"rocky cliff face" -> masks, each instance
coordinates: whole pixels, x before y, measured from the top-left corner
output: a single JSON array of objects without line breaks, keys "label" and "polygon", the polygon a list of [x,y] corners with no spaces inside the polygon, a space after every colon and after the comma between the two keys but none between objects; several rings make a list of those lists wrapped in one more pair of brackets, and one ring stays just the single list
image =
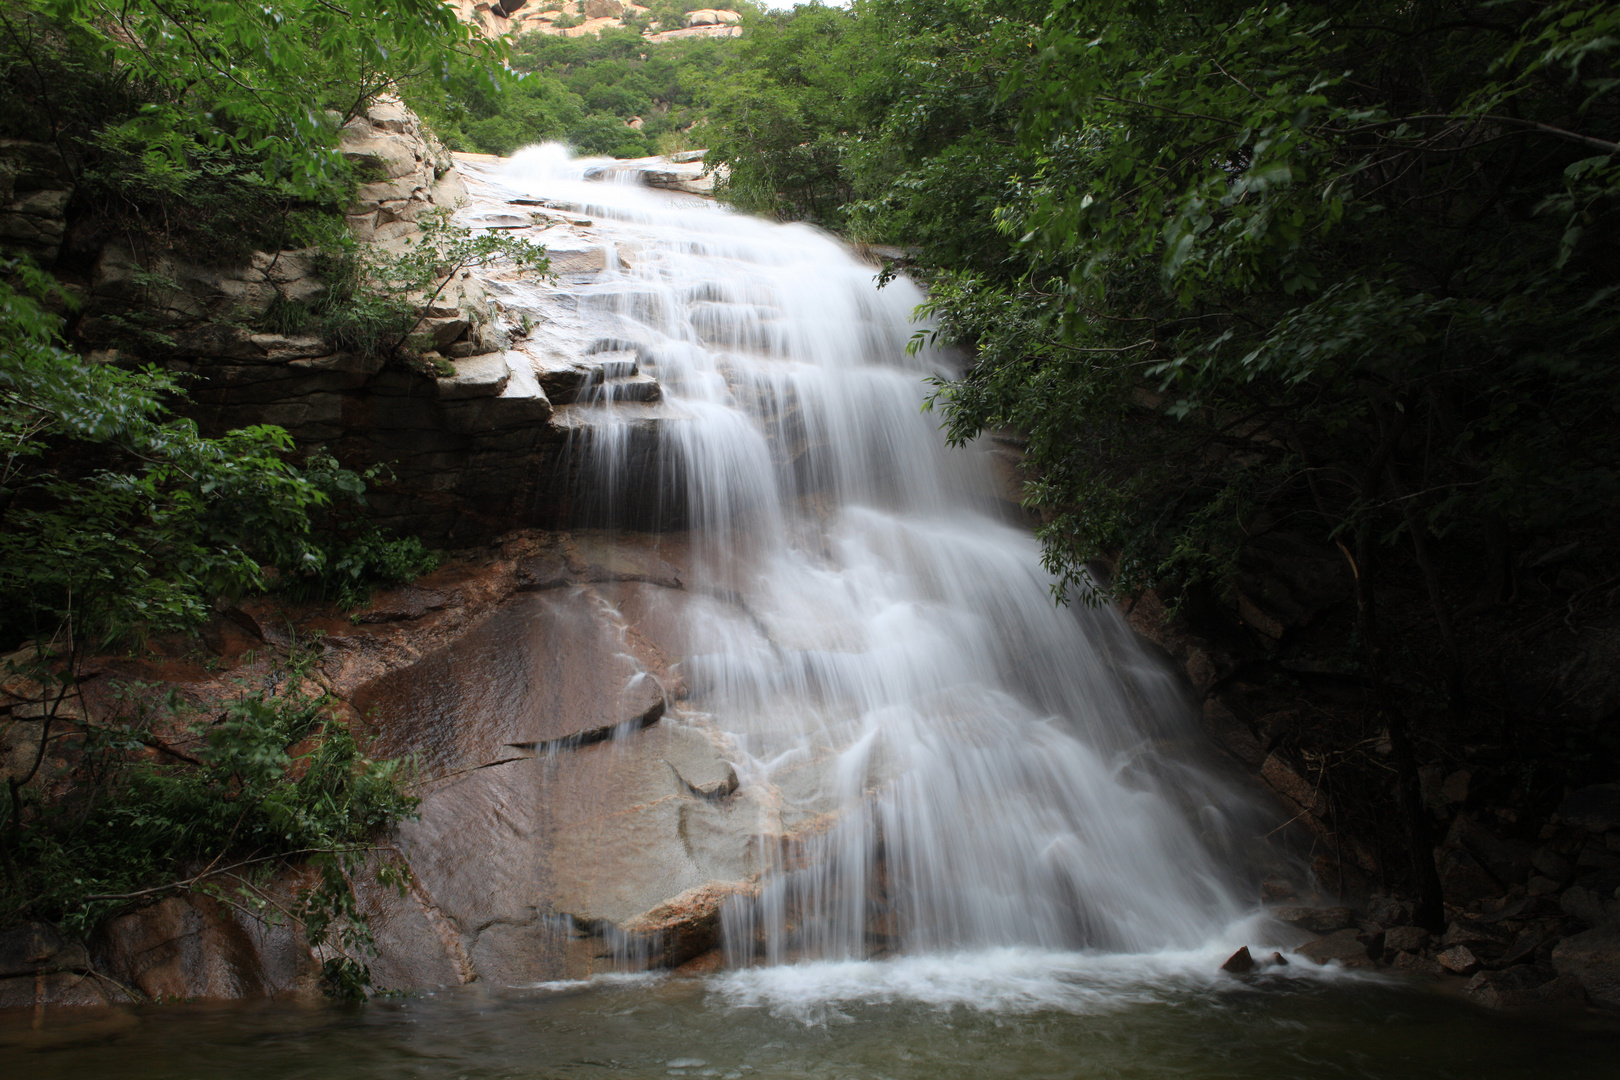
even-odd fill
[{"label": "rocky cliff face", "polygon": [[0,245],[27,253],[48,264],[56,258],[65,234],[67,205],[72,193],[72,181],[57,150],[53,146],[13,139],[0,139]]},{"label": "rocky cliff face", "polygon": [[[390,841],[409,869],[405,893],[364,881],[359,890],[379,946],[372,973],[380,989],[413,990],[474,982],[513,985],[640,966],[677,966],[714,952],[725,900],[754,890],[764,849],[789,850],[815,820],[783,820],[766,791],[741,789],[724,736],[681,706],[687,689],[670,662],[682,652],[682,625],[700,607],[725,602],[692,593],[684,586],[684,538],[527,531],[468,553],[416,583],[381,595],[349,618],[322,608],[244,604],[206,632],[216,670],[199,668],[185,642],[139,660],[97,660],[74,708],[110,713],[119,682],[159,682],[196,705],[216,701],[272,672],[272,659],[296,640],[320,637],[320,662],[309,678],[342,701],[339,707],[379,754],[414,756],[420,765],[421,814]],[[292,926],[267,922],[196,891],[118,917],[86,947],[40,925],[0,936],[0,1008],[105,1004],[147,998],[233,998],[315,992],[320,963]],[[289,874],[269,889],[288,903],[301,881]]]}]

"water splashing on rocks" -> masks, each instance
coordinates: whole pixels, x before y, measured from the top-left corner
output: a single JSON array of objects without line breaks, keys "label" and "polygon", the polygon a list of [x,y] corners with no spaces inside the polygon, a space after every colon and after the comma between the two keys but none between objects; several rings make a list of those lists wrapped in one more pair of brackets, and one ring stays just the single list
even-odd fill
[{"label": "water splashing on rocks", "polygon": [[1185,751],[1192,734],[1188,707],[1170,674],[1142,649],[1114,610],[1056,606],[1034,542],[997,475],[994,444],[947,450],[927,401],[931,378],[952,375],[958,359],[927,347],[909,349],[922,292],[902,276],[879,288],[874,267],[810,226],[772,224],[635,182],[638,165],[572,160],[552,146],[529,149],[475,177],[480,198],[531,208],[561,279],[561,289],[519,279],[489,283],[508,312],[534,313],[518,350],[550,397],[567,440],[572,524],[614,530],[685,531],[689,548],[682,607],[664,613],[684,694],[675,711],[723,733],[736,788],[749,795],[755,878],[723,903],[723,943],[731,965],[992,949],[1144,951],[1191,948],[1213,939],[1245,911],[1237,850],[1254,829],[1247,804]]}]

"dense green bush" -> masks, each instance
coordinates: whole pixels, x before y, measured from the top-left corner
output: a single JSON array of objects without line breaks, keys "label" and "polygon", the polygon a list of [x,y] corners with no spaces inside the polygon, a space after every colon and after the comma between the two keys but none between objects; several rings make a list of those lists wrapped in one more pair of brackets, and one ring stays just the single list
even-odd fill
[{"label": "dense green bush", "polygon": [[[12,721],[16,726],[39,724],[53,760],[68,762],[52,774],[50,798],[32,775],[12,776],[0,823],[4,878],[0,883],[0,926],[27,918],[46,918],[84,935],[123,912],[178,894],[206,895],[267,923],[295,922],[321,955],[329,990],[342,996],[359,996],[370,982],[365,960],[372,947],[366,919],[357,907],[352,878],[363,867],[395,883],[402,871],[390,858],[376,863],[376,836],[416,812],[407,762],[366,759],[348,728],[331,716],[328,697],[306,693],[306,657],[294,652],[292,667],[270,674],[280,693],[247,688],[214,716],[201,716],[148,687],[129,686],[122,712],[94,723],[68,719]],[[50,663],[7,663],[6,679],[38,675],[47,687],[35,714],[52,713],[68,686],[55,684]],[[293,869],[304,882],[288,895],[271,882],[278,872]]]},{"label": "dense green bush", "polygon": [[[364,983],[367,935],[350,882],[381,831],[414,810],[402,764],[367,761],[324,696],[306,694],[305,657],[204,719],[139,692],[119,715],[90,717],[69,704],[86,656],[112,649],[137,649],[153,635],[194,630],[234,597],[269,588],[354,606],[378,583],[412,578],[437,563],[417,538],[387,538],[363,516],[367,480],[319,454],[298,465],[286,431],[263,424],[209,438],[173,411],[182,390],[163,370],[95,361],[70,350],[66,332],[80,293],[13,252],[0,251],[0,651],[7,651],[4,732],[12,761],[0,816],[0,922],[46,917],[85,931],[118,912],[178,892],[204,892],[263,917],[294,919],[330,956],[326,974],[336,991],[355,994]],[[325,253],[329,295],[312,306],[275,304],[267,319],[279,329],[319,329],[346,346],[399,355],[420,322],[409,293],[433,296],[444,273],[502,253],[533,262],[538,252],[440,227],[403,255],[369,257],[341,232],[341,214],[355,179],[338,150],[339,125],[404,80],[499,79],[500,46],[478,40],[437,0],[332,5],[316,0],[111,4],[93,0],[25,0],[0,12],[0,135],[53,146],[74,191],[61,267],[70,276],[111,236],[198,261],[239,261],[251,250],[317,243]],[[292,866],[315,875],[291,907],[265,890],[272,873]],[[146,345],[171,346],[165,321],[126,314],[125,329]]]}]

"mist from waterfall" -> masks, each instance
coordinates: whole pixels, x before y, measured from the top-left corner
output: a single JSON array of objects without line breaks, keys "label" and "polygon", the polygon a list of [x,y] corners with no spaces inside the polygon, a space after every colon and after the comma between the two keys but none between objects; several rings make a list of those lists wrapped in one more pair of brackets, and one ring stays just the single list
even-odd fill
[{"label": "mist from waterfall", "polygon": [[1137,642],[1116,610],[1055,605],[1037,543],[999,495],[986,447],[946,448],[928,380],[954,374],[953,359],[925,345],[909,351],[922,292],[902,276],[879,287],[874,267],[811,226],[773,224],[634,183],[601,182],[636,170],[612,162],[570,160],[559,146],[526,149],[491,175],[504,188],[589,218],[608,255],[591,280],[569,285],[592,343],[662,386],[661,400],[631,399],[610,378],[565,409],[583,516],[602,526],[689,528],[695,601],[684,610],[681,712],[704,715],[731,737],[739,783],[772,792],[757,828],[762,874],[758,894],[733,897],[722,914],[731,964],[1007,947],[1138,952],[1191,947],[1210,939],[1252,907],[1240,848],[1257,831],[1251,807],[1198,761],[1190,706],[1172,674]]}]

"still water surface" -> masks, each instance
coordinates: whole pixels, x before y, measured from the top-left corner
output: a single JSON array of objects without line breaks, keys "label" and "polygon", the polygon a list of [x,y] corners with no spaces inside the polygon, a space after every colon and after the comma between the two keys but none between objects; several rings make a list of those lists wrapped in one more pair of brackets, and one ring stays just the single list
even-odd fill
[{"label": "still water surface", "polygon": [[500,991],[460,990],[349,1007],[272,1004],[149,1006],[83,1025],[0,1029],[0,1074],[40,1080],[59,1077],[185,1080],[418,1080],[636,1080],[677,1076],[764,1080],[895,1080],[1141,1078],[1308,1080],[1331,1077],[1606,1080],[1620,1077],[1620,1027],[1598,1018],[1503,1018],[1445,994],[1383,979],[1293,975],[1240,981],[1186,963],[1191,957],[1131,958],[1003,951],[962,956],[791,966],[726,973],[707,979],[637,976]]}]

